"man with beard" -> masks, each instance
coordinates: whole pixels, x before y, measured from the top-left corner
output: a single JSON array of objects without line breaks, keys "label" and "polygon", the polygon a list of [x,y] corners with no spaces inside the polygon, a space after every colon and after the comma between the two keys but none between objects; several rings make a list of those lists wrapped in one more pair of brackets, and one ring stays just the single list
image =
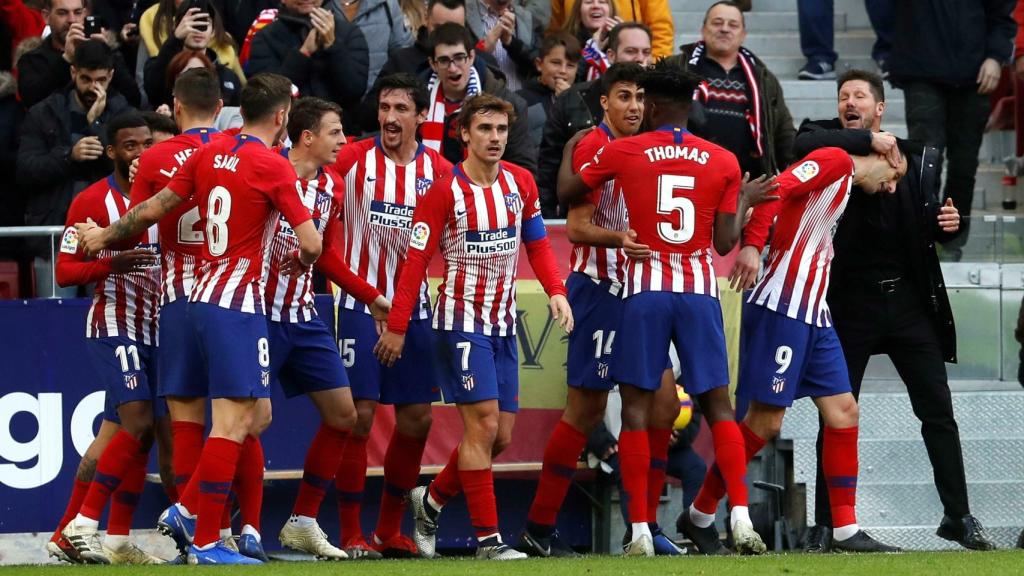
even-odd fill
[{"label": "man with beard", "polygon": [[[143,118],[134,112],[117,117],[108,126],[109,144],[104,151],[114,164],[114,173],[83,190],[71,204],[57,262],[57,280],[63,286],[97,284],[87,321],[87,345],[97,378],[106,388],[106,405],[103,420],[120,426],[100,455],[86,493],[73,495],[72,500],[80,499],[78,513],[62,530],[62,539],[55,542],[69,558],[89,563],[152,564],[161,562],[127,540],[133,513],[143,488],[150,449],[154,441],[156,420],[166,414],[166,405],[156,398],[157,313],[160,290],[160,273],[156,255],[147,246],[156,242],[155,227],[144,233],[138,248],[120,251],[107,249],[88,259],[73,224],[88,220],[107,226],[129,210],[129,166],[152,142],[151,133]],[[97,525],[109,500],[111,507],[106,540],[100,545]]]},{"label": "man with beard", "polygon": [[[795,153],[799,156],[821,147],[837,146],[852,154],[884,154],[895,165],[902,148],[911,167],[892,195],[868,195],[854,187],[847,210],[835,233],[830,289],[827,296],[848,369],[853,393],[857,398],[870,355],[887,353],[907,387],[912,407],[922,423],[922,434],[935,475],[935,483],[945,512],[937,534],[970,549],[989,550],[993,547],[980,523],[970,513],[961,446],[944,363],[957,361],[954,323],[934,242],[951,238],[958,232],[960,217],[951,199],[941,206],[938,202],[939,171],[935,148],[915,148],[880,129],[886,106],[882,79],[874,73],[851,69],[838,79],[838,119],[803,123],[795,141]],[[832,520],[822,466],[823,433],[819,431],[815,523],[805,540],[808,551],[823,552],[829,549]]]},{"label": "man with beard", "polygon": [[[424,282],[419,289],[420,298],[407,332],[404,356],[392,367],[382,367],[372,353],[378,334],[371,308],[359,302],[353,294],[338,293],[338,340],[350,379],[358,419],[335,477],[343,547],[352,558],[401,557],[418,556],[417,547],[400,531],[406,495],[415,486],[426,441],[432,423],[430,404],[440,398],[436,382],[430,377],[435,349],[427,287]],[[426,114],[429,98],[424,84],[408,73],[381,77],[376,116],[382,128],[380,136],[345,146],[334,167],[345,179],[344,236],[347,240],[344,256],[354,271],[372,283],[386,298],[392,298],[409,249],[413,209],[433,182],[451,173],[452,165],[439,154],[416,141],[416,133]],[[369,542],[364,538],[359,519],[367,466],[367,443],[378,403],[394,406],[395,426],[384,458],[384,485],[377,525]]]},{"label": "man with beard", "polygon": [[[70,67],[74,62],[77,49],[85,41],[94,39],[107,44],[107,37],[99,32],[87,38],[84,33],[84,20],[88,13],[85,0],[46,0],[42,12],[51,33],[39,46],[23,55],[17,62],[19,94],[20,100],[26,108],[30,108],[50,95],[66,86]],[[141,103],[141,94],[132,74],[119,51],[113,51],[113,79],[111,85],[112,91],[119,92],[135,107]]]},{"label": "man with beard", "polygon": [[[112,163],[104,155],[105,123],[130,107],[122,96],[107,92],[113,73],[114,58],[111,49],[100,40],[87,40],[76,47],[70,73],[73,87],[55,92],[31,108],[23,124],[17,160],[17,179],[28,191],[25,219],[25,225],[63,225],[68,207],[73,197],[89,185],[110,173]],[[49,242],[43,238],[27,243],[35,257],[36,295],[53,296]],[[58,292],[64,296],[74,297],[75,288]],[[61,85],[68,83],[66,75]]]}]

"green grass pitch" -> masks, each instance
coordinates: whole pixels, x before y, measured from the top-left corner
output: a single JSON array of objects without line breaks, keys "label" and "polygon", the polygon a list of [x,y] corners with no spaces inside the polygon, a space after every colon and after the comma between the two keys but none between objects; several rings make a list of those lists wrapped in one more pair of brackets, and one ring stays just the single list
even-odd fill
[{"label": "green grass pitch", "polygon": [[828,555],[822,556],[798,554],[737,557],[630,558],[599,556],[568,560],[531,560],[512,562],[478,561],[470,558],[460,559],[328,563],[276,562],[260,567],[177,567],[161,566],[147,567],[69,566],[59,565],[0,567],[0,576],[68,576],[80,574],[126,576],[190,574],[304,576],[335,575],[372,576],[592,576],[603,575],[626,576],[667,576],[676,574],[690,576],[767,576],[771,575],[852,576],[896,575],[979,576],[994,574],[1024,574],[1024,550],[983,553],[959,552],[921,552],[892,555]]}]

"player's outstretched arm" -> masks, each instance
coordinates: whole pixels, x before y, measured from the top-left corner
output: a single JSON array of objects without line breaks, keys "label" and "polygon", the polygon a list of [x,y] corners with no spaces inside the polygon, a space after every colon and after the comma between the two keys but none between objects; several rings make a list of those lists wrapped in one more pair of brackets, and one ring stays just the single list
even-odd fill
[{"label": "player's outstretched arm", "polygon": [[299,242],[299,256],[300,262],[306,266],[312,266],[321,255],[323,247],[322,239],[319,233],[316,229],[310,218],[293,229]]},{"label": "player's outstretched arm", "polygon": [[144,230],[158,221],[182,202],[182,198],[169,188],[165,188],[155,196],[135,206],[119,219],[106,228],[102,228],[90,221],[74,224],[80,236],[82,246],[87,254],[92,255],[106,247],[117,243],[139,234]]},{"label": "player's outstretched arm", "polygon": [[573,171],[573,156],[576,146],[581,139],[593,129],[589,128],[580,131],[573,135],[565,145],[558,174],[557,185],[557,195],[560,203],[574,204],[591,190],[580,176]]}]

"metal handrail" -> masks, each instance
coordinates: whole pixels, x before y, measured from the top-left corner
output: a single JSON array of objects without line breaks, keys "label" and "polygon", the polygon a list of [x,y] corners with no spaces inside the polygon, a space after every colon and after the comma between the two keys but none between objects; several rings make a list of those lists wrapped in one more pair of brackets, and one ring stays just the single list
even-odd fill
[{"label": "metal handrail", "polygon": [[62,234],[64,230],[64,226],[17,226],[13,227],[0,227],[0,238],[29,237],[50,237],[51,293],[51,297],[56,297],[56,275],[55,271],[56,257],[56,251],[54,238]]}]

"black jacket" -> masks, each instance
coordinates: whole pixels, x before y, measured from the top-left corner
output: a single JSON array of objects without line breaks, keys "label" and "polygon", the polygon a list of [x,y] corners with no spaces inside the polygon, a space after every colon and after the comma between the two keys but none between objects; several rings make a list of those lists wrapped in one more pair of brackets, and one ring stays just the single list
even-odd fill
[{"label": "black jacket", "polygon": [[[69,86],[71,82],[70,64],[65,61],[62,52],[53,47],[52,42],[45,40],[38,47],[24,54],[18,61],[18,78],[19,94],[22,104],[29,109],[52,94]],[[114,73],[109,86],[110,91],[119,93],[133,106],[138,107],[141,102],[141,93],[135,81],[134,75],[119,51],[114,50]]]},{"label": "black jacket", "polygon": [[[65,90],[51,95],[30,109],[22,126],[17,159],[17,179],[27,192],[25,215],[25,225],[64,225],[68,208],[74,196],[90,184],[109,174],[113,165],[106,156],[87,162],[76,162],[69,159],[74,137],[97,136],[106,145],[105,124],[123,111],[133,109],[122,95],[108,93],[106,108],[99,118],[77,135],[73,135],[70,107],[71,90]],[[34,254],[49,255],[48,240],[32,241]]]},{"label": "black jacket", "polygon": [[315,96],[335,102],[345,109],[354,111],[366,89],[369,60],[368,50],[365,38],[359,28],[335,16],[335,43],[325,50],[319,50],[310,57],[304,56],[299,50],[309,31],[309,27],[279,18],[256,34],[253,39],[250,56],[246,68],[246,74],[250,76],[263,72],[270,72],[283,75],[290,79],[302,96]]},{"label": "black jacket", "polygon": [[[164,42],[156,56],[147,60],[144,69],[144,86],[150,105],[155,108],[163,104],[173,107],[173,84],[167,85],[166,76],[167,69],[171,62],[184,48],[184,43],[176,37],[172,37]],[[218,61],[216,52],[211,49],[207,49],[206,54],[215,65],[221,86],[221,97],[225,106],[238,106],[242,84],[236,73]]]},{"label": "black jacket", "polygon": [[974,86],[982,62],[987,58],[993,58],[1003,66],[1011,61],[1016,25],[1012,15],[1016,0],[903,0],[894,3],[896,19],[893,34],[893,47],[889,62],[890,76],[895,84],[910,81],[926,81],[958,86]]},{"label": "black jacket", "polygon": [[539,154],[539,150],[543,135],[544,127],[555,97],[554,91],[539,82],[539,78],[535,77],[527,81],[521,89],[516,92],[527,104],[529,117],[529,128],[530,140],[535,152]]},{"label": "black jacket", "polygon": [[[938,225],[940,175],[937,170],[938,152],[935,148],[918,146],[901,141],[901,148],[909,161],[908,172],[898,183],[896,193],[900,201],[900,223],[907,241],[913,243],[908,274],[924,308],[928,312],[941,346],[944,360],[953,363],[957,362],[955,326],[935,245],[936,241],[944,241],[954,236],[941,231]],[[841,317],[843,307],[857,307],[857,293],[848,290],[855,280],[849,277],[844,267],[846,255],[860,249],[852,223],[863,220],[864,194],[855,187],[833,237],[834,256],[827,299],[830,307]],[[824,121],[804,121],[794,143],[795,156],[802,157],[816,149],[829,146],[839,147],[854,155],[871,154],[871,136],[869,130],[844,130],[838,119]],[[837,331],[843,327],[837,324]]]},{"label": "black jacket", "polygon": [[600,79],[589,82],[576,83],[558,96],[548,111],[548,117],[543,130],[538,160],[537,182],[543,217],[548,218],[564,218],[567,213],[559,205],[556,192],[557,176],[566,142],[578,131],[599,124],[603,116],[603,110],[600,104]]}]

